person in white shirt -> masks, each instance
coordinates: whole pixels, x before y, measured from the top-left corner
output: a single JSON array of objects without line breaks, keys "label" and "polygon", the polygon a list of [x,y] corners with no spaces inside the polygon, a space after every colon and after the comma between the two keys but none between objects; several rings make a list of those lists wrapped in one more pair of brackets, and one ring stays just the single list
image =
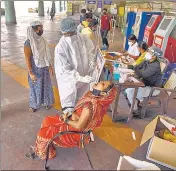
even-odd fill
[{"label": "person in white shirt", "polygon": [[138,48],[138,45],[136,36],[132,34],[133,35],[130,35],[128,39],[128,43],[129,47],[127,52],[123,53],[123,56],[127,56],[134,59],[135,60],[137,60],[139,58],[140,52]]}]

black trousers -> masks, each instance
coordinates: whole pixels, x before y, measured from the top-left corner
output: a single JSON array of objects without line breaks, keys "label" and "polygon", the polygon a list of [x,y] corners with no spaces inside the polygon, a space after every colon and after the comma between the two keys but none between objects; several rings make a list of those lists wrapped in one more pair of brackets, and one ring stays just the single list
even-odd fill
[{"label": "black trousers", "polygon": [[101,30],[102,44],[104,45],[105,44],[108,48],[109,46],[109,44],[107,39],[108,31],[110,30]]}]

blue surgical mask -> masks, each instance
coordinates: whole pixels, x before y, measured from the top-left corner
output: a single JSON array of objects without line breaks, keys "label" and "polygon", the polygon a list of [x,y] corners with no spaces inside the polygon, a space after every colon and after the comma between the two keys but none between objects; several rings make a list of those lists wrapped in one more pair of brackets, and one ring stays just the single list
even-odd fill
[{"label": "blue surgical mask", "polygon": [[96,89],[93,89],[92,95],[93,94],[95,96],[100,96],[101,91]]},{"label": "blue surgical mask", "polygon": [[102,92],[103,93],[106,93],[113,88],[114,84],[111,84],[111,85],[106,88],[106,89],[102,91],[95,89],[94,88],[92,94],[95,96],[100,96]]},{"label": "blue surgical mask", "polygon": [[43,34],[43,30],[42,32],[40,29],[38,33],[35,33],[39,36],[41,36]]}]

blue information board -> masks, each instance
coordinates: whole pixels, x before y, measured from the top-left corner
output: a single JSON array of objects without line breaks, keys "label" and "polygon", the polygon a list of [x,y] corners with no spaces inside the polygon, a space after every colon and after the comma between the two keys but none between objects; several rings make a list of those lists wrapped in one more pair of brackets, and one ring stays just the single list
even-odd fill
[{"label": "blue information board", "polygon": [[98,0],[97,6],[98,8],[102,8],[102,0]]},{"label": "blue information board", "polygon": [[113,0],[104,0],[104,4],[107,5],[111,5],[112,1]]},{"label": "blue information board", "polygon": [[96,4],[96,0],[87,0],[85,1],[89,4]]}]

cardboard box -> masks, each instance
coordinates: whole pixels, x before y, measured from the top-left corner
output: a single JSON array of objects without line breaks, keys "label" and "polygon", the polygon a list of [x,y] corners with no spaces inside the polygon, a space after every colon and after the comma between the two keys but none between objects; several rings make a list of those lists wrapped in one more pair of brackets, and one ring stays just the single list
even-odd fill
[{"label": "cardboard box", "polygon": [[153,164],[145,161],[142,161],[134,159],[128,156],[122,156],[124,157],[120,157],[117,168],[117,170],[160,170],[160,168]]},{"label": "cardboard box", "polygon": [[141,146],[142,145],[150,139],[151,139],[150,142],[147,153],[146,158],[149,160],[157,163],[172,169],[175,170],[176,170],[176,143],[171,142],[160,138],[154,135],[155,131],[158,131],[162,129],[165,129],[166,127],[161,121],[160,119],[162,118],[163,119],[172,125],[176,125],[176,120],[167,117],[161,116],[160,115],[158,116],[146,126],[141,142]]}]

